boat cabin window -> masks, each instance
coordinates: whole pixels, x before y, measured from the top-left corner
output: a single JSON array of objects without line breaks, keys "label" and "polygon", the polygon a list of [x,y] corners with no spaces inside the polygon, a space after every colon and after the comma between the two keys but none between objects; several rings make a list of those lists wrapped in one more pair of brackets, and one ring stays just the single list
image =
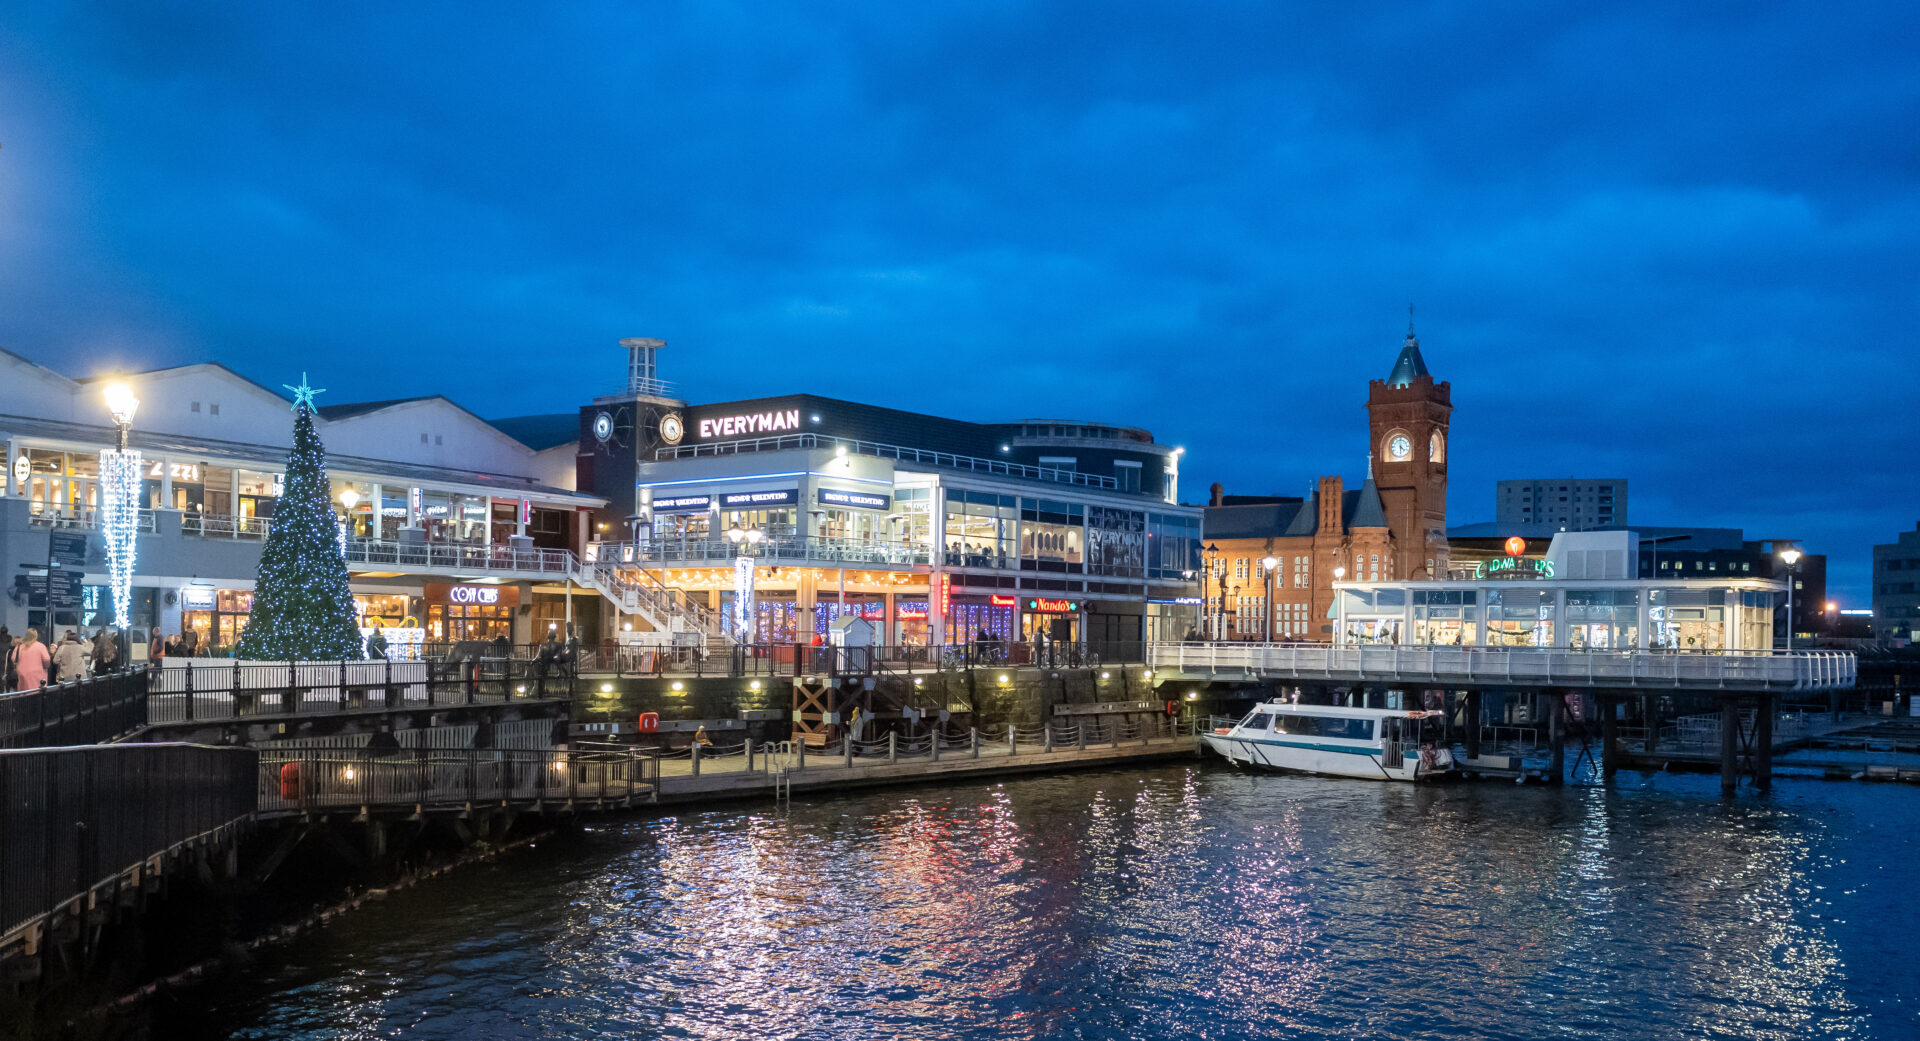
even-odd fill
[{"label": "boat cabin window", "polygon": [[1242,728],[1253,730],[1267,730],[1272,718],[1267,714],[1255,711],[1241,723]]},{"label": "boat cabin window", "polygon": [[1374,740],[1373,720],[1362,718],[1349,718],[1283,714],[1275,717],[1277,731],[1292,735],[1358,740]]}]

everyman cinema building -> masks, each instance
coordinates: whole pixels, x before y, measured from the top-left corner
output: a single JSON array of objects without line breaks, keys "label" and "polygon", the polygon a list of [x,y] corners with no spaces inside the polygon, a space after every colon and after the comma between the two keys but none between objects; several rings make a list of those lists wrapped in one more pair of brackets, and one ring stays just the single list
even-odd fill
[{"label": "everyman cinema building", "polygon": [[804,394],[694,405],[671,397],[656,377],[659,340],[629,340],[629,387],[581,409],[578,488],[610,503],[596,520],[599,553],[710,606],[728,630],[757,643],[814,642],[843,614],[874,622],[882,643],[901,645],[969,643],[982,637],[1031,645],[1040,635],[1111,657],[1135,649],[1142,639],[1178,639],[1194,625],[1201,510],[1177,505],[1179,449],[1161,444],[1143,429],[1061,419],[979,424]]}]

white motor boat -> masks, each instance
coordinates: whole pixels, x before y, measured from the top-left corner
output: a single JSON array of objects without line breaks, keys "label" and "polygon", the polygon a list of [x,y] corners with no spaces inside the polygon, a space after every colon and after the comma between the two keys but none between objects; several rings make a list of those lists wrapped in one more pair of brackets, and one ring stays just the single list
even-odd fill
[{"label": "white motor boat", "polygon": [[1246,718],[1232,726],[1222,726],[1202,735],[1209,747],[1237,763],[1284,771],[1394,781],[1420,781],[1437,779],[1454,771],[1452,756],[1442,742],[1442,712],[1304,705],[1276,700],[1257,706]]}]

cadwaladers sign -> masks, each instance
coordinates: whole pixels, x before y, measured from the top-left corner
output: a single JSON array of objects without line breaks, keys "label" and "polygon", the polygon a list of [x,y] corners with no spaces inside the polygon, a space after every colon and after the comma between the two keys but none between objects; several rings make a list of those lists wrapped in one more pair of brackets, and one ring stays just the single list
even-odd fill
[{"label": "cadwaladers sign", "polygon": [[1474,576],[1476,580],[1493,578],[1498,579],[1550,579],[1554,577],[1554,568],[1551,561],[1543,559],[1537,560],[1511,557],[1482,561],[1476,567]]}]

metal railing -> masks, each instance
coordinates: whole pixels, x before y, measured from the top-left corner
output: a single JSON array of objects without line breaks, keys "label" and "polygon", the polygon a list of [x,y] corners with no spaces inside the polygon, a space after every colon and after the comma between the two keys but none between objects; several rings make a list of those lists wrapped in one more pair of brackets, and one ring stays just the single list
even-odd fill
[{"label": "metal railing", "polygon": [[85,899],[92,890],[194,840],[245,821],[255,809],[256,754],[252,749],[163,744],[134,744],[0,751],[0,949],[8,948],[39,921]]},{"label": "metal railing", "polygon": [[0,696],[0,748],[23,748],[91,744],[105,741],[132,730],[146,722],[147,671],[143,668],[42,687],[36,690]]},{"label": "metal railing", "polygon": [[[43,502],[32,502],[29,508],[29,525],[35,527],[93,530],[97,529],[105,512],[103,508],[94,506],[67,506]],[[143,508],[138,511],[136,530],[141,533],[153,533],[157,531],[157,520],[154,510]]]},{"label": "metal railing", "polygon": [[943,469],[992,474],[1105,489],[1118,489],[1118,478],[1069,470],[1035,466],[1008,461],[807,433],[764,438],[746,439],[664,447],[656,450],[655,460],[682,459],[844,446],[850,453],[922,464]]},{"label": "metal railing", "polygon": [[[909,566],[929,564],[929,547],[904,542],[845,538],[790,536],[766,539],[754,545],[751,557],[766,562],[822,561],[883,566]],[[742,554],[741,547],[724,538],[714,539],[652,539],[635,542],[597,542],[590,545],[588,557],[623,564],[730,563]]]},{"label": "metal railing", "polygon": [[271,521],[261,517],[244,517],[227,514],[196,512],[183,512],[182,521],[182,532],[187,535],[232,538],[265,539],[271,529]]},{"label": "metal railing", "polygon": [[1502,683],[1702,689],[1750,689],[1828,690],[1851,688],[1858,668],[1854,654],[1843,652],[1732,651],[1698,652],[1664,651],[1577,651],[1563,648],[1430,646],[1424,645],[1338,645],[1295,643],[1185,642],[1150,644],[1147,662],[1157,668],[1211,672],[1232,671],[1309,679],[1453,682],[1475,684]]},{"label": "metal railing", "polygon": [[520,659],[483,657],[452,661],[241,662],[212,659],[166,659],[150,673],[146,717],[149,724],[172,724],[263,716],[328,714],[369,710],[396,710],[570,698],[576,683],[575,672],[563,664]]},{"label": "metal railing", "polygon": [[573,553],[566,549],[520,548],[498,543],[483,545],[426,541],[413,542],[357,537],[345,540],[345,559],[350,564],[368,564],[432,570],[529,573],[547,575],[567,575],[577,570]]},{"label": "metal railing", "polygon": [[659,762],[640,748],[592,743],[578,748],[545,750],[423,749],[353,754],[317,750],[262,753],[257,769],[258,809],[264,815],[334,809],[354,810],[387,807],[462,807],[482,802],[530,805],[584,801],[627,801],[656,798]]}]

